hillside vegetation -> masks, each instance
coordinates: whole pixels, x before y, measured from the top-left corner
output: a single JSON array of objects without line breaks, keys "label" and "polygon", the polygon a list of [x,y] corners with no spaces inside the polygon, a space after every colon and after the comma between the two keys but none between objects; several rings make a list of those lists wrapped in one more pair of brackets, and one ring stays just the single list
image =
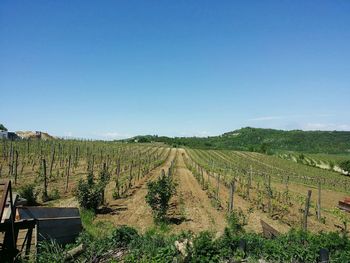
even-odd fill
[{"label": "hillside vegetation", "polygon": [[130,141],[147,142],[161,142],[175,146],[186,146],[191,148],[210,149],[229,149],[255,151],[267,153],[281,151],[294,151],[314,153],[350,153],[350,131],[307,131],[297,130],[287,131],[271,129],[267,129],[246,127],[241,129],[226,133],[219,136],[214,136],[202,138],[198,137],[177,137],[173,138],[162,136],[138,136],[128,140]]}]

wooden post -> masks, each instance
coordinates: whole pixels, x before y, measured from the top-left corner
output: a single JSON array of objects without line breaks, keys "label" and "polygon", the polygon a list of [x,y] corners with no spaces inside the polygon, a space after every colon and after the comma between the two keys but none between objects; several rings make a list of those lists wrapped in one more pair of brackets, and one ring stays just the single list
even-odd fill
[{"label": "wooden post", "polygon": [[306,200],[304,213],[303,224],[303,230],[306,231],[307,231],[307,220],[309,212],[310,203],[312,191],[310,190],[309,189],[307,195]]},{"label": "wooden post", "polygon": [[51,157],[50,168],[49,175],[50,179],[52,177],[52,173],[53,167],[55,156],[55,148],[53,145],[53,149]]},{"label": "wooden post", "polygon": [[248,180],[247,193],[247,197],[249,200],[250,192],[252,177],[252,165],[250,165],[250,171],[248,176]]},{"label": "wooden post", "polygon": [[77,146],[75,150],[75,154],[74,167],[76,168],[78,164],[78,157],[79,151],[78,153],[78,148]]},{"label": "wooden post", "polygon": [[138,178],[137,176],[138,180],[140,179],[141,169],[141,161],[139,158],[138,169]]},{"label": "wooden post", "polygon": [[47,190],[47,184],[48,186],[47,180],[46,165],[46,161],[44,157],[42,160],[42,169],[44,180],[44,185],[43,200],[46,201],[47,201],[48,197]]},{"label": "wooden post", "polygon": [[15,184],[17,184],[17,177],[18,163],[18,152],[16,149],[15,154],[15,161],[14,170],[15,180]]},{"label": "wooden post", "polygon": [[12,151],[13,147],[12,149],[13,145],[12,147],[12,142],[11,140],[10,149],[8,163],[8,175],[10,176],[12,175],[11,171],[12,173],[12,166],[11,168],[12,162]]},{"label": "wooden post", "polygon": [[234,196],[235,184],[235,180],[234,178],[230,184],[230,190],[229,205],[229,213],[233,213],[232,212],[234,208],[234,204],[233,200]]},{"label": "wooden post", "polygon": [[69,180],[70,171],[71,159],[71,155],[69,155],[68,164],[67,170],[65,171],[67,171],[66,178],[65,192],[66,194],[68,190]]},{"label": "wooden post", "polygon": [[318,195],[317,210],[317,216],[319,222],[321,219],[321,183],[319,180],[318,185]]},{"label": "wooden post", "polygon": [[119,198],[120,196],[120,185],[119,181],[120,171],[120,156],[117,161],[116,174],[116,179],[115,181],[116,185],[115,183],[116,191],[116,197]]},{"label": "wooden post", "polygon": [[132,184],[131,182],[132,178],[133,163],[133,159],[130,166],[130,171],[128,183],[128,188],[131,188]]},{"label": "wooden post", "polygon": [[92,174],[94,171],[94,167],[95,155],[93,153],[92,159],[91,170]]},{"label": "wooden post", "polygon": [[216,199],[219,200],[219,195],[220,181],[220,174],[218,174],[217,177],[217,184],[216,195]]},{"label": "wooden post", "polygon": [[272,199],[271,181],[271,177],[272,176],[268,175],[268,211],[270,215],[272,212],[272,203],[270,202],[272,202],[271,198]]}]

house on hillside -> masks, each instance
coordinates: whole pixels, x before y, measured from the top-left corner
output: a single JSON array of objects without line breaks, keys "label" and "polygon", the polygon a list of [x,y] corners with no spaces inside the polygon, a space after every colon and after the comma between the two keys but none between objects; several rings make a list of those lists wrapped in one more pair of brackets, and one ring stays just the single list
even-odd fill
[{"label": "house on hillside", "polygon": [[19,137],[16,133],[12,132],[4,131],[0,131],[0,139],[4,139],[13,140],[19,139]]},{"label": "house on hillside", "polygon": [[37,131],[35,132],[35,136],[37,139],[41,139],[42,135],[42,132],[41,131]]},{"label": "house on hillside", "polygon": [[0,131],[0,139],[7,139],[8,137],[8,132],[6,131]]}]

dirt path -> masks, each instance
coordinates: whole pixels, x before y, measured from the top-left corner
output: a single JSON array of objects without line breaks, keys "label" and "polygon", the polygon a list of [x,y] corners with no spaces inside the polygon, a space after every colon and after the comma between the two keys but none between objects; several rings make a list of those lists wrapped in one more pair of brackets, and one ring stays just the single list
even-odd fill
[{"label": "dirt path", "polygon": [[223,211],[219,211],[212,206],[211,201],[208,197],[205,191],[204,191],[196,180],[194,176],[186,167],[182,155],[185,151],[179,148],[178,152],[176,166],[176,170],[174,178],[178,185],[177,188],[177,192],[175,197],[171,204],[176,207],[173,211],[169,211],[179,220],[176,220],[177,224],[172,225],[173,232],[178,232],[182,230],[189,230],[195,233],[206,230],[219,234],[223,233],[223,231],[226,225],[225,214]]},{"label": "dirt path", "polygon": [[98,215],[97,219],[102,221],[107,220],[112,222],[116,225],[127,225],[132,226],[143,232],[154,225],[151,210],[145,201],[145,197],[147,193],[147,186],[146,181],[153,180],[160,175],[162,169],[167,170],[174,159],[176,155],[176,149],[171,149],[170,154],[164,164],[156,168],[152,171],[129,190],[126,197],[116,200],[109,198],[107,200],[108,204],[107,206],[109,211],[106,214]]}]

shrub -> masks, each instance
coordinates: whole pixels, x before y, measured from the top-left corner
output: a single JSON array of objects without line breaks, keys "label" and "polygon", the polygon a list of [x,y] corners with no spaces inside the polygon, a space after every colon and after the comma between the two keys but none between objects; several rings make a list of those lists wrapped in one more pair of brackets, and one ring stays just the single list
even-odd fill
[{"label": "shrub", "polygon": [[216,243],[213,239],[213,235],[208,232],[202,232],[194,239],[193,243],[193,247],[192,262],[196,262],[200,263],[205,262],[219,262],[220,257],[219,253],[219,249]]},{"label": "shrub", "polygon": [[49,199],[52,200],[56,200],[60,198],[60,194],[58,190],[59,189],[53,189],[51,193],[49,195]]},{"label": "shrub", "polygon": [[343,161],[339,163],[340,168],[349,173],[350,175],[350,160],[345,160],[347,161]]},{"label": "shrub", "polygon": [[114,245],[118,247],[127,247],[130,243],[130,242],[139,237],[138,233],[137,232],[134,228],[127,226],[122,226],[118,228],[117,228],[112,232],[111,239]]},{"label": "shrub", "polygon": [[232,213],[227,216],[228,226],[229,230],[230,230],[235,233],[242,232],[244,232],[243,226],[247,224],[246,221],[247,220],[244,213],[243,214],[242,210],[234,210]]},{"label": "shrub", "polygon": [[29,206],[33,206],[37,204],[37,197],[39,193],[35,191],[35,187],[34,184],[27,184],[29,185],[25,185],[19,189],[19,195],[23,198],[27,200],[27,205]]},{"label": "shrub", "polygon": [[146,201],[152,209],[153,214],[156,221],[165,221],[167,211],[169,207],[169,202],[172,196],[175,192],[175,185],[170,176],[166,176],[163,171],[162,174],[158,180],[153,182],[148,182],[147,186],[148,188],[148,192],[146,196]]},{"label": "shrub", "polygon": [[60,263],[60,262],[64,263],[65,262],[64,255],[65,252],[63,248],[53,240],[49,240],[51,241],[44,241],[39,243],[38,246],[38,252],[37,260],[36,262],[40,263],[55,262]]},{"label": "shrub", "polygon": [[92,173],[89,173],[89,174],[86,181],[85,181],[81,179],[79,182],[74,194],[78,201],[80,206],[85,209],[96,211],[102,200],[101,188],[100,184],[95,184]]}]

